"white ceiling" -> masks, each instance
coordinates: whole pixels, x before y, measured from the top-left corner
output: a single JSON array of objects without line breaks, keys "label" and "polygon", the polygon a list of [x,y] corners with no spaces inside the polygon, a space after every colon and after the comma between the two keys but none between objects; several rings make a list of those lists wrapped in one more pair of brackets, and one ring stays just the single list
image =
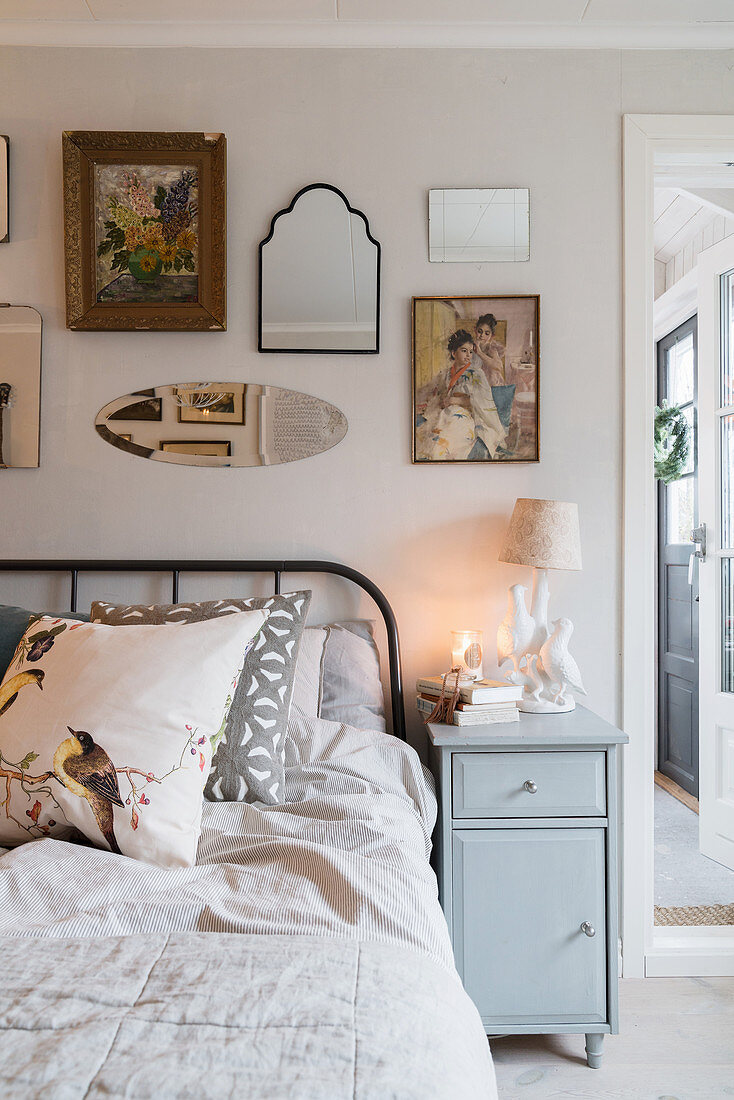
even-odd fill
[{"label": "white ceiling", "polygon": [[654,249],[655,259],[665,263],[671,259],[680,251],[708,224],[714,220],[714,210],[689,196],[681,194],[674,189],[660,188],[655,191],[654,220]]},{"label": "white ceiling", "polygon": [[734,0],[205,0],[0,0],[0,43],[55,45],[175,45],[394,46],[650,48],[731,48],[734,44]]},{"label": "white ceiling", "polygon": [[[654,251],[656,260],[667,263],[704,229],[718,218],[734,218],[734,170],[722,165],[715,176],[711,176],[708,187],[704,189],[689,189],[674,180],[669,185],[659,174],[660,169],[656,167],[654,201]],[[670,165],[671,180],[674,166]]]}]

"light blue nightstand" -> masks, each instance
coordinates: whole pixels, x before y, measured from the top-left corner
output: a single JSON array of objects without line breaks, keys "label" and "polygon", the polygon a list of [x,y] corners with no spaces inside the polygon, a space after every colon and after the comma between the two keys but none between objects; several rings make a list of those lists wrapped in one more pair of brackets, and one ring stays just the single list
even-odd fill
[{"label": "light blue nightstand", "polygon": [[441,901],[451,934],[457,968],[489,1034],[585,1033],[588,1066],[600,1068],[604,1033],[618,1032],[617,825],[617,746],[628,741],[623,733],[581,706],[566,714],[521,714],[519,723],[458,727],[436,724],[427,726],[440,807],[434,842]]}]

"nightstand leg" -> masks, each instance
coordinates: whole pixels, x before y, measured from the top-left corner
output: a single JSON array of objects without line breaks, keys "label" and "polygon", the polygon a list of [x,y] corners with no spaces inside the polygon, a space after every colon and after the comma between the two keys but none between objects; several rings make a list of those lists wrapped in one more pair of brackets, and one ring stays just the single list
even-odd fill
[{"label": "nightstand leg", "polygon": [[591,1033],[587,1033],[585,1037],[586,1042],[585,1045],[588,1067],[594,1069],[599,1069],[601,1065],[604,1034]]}]

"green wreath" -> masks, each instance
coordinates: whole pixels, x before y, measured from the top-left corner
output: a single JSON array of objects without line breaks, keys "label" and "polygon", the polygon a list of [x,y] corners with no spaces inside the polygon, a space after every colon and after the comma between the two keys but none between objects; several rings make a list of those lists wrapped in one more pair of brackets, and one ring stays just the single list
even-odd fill
[{"label": "green wreath", "polygon": [[689,457],[690,449],[690,426],[679,406],[668,406],[664,401],[661,407],[656,407],[654,425],[654,470],[656,478],[666,484],[676,481],[682,476]]}]

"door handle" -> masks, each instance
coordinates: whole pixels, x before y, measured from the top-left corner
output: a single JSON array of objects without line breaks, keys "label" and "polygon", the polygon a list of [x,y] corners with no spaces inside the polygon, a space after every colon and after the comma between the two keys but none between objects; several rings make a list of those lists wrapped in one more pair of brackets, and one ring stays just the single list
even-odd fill
[{"label": "door handle", "polygon": [[706,561],[707,543],[707,536],[706,523],[700,525],[691,531],[690,540],[695,547],[689,558],[687,579],[689,585],[693,585],[694,567],[694,560],[697,559],[702,563]]},{"label": "door handle", "polygon": [[707,548],[707,531],[706,524],[704,522],[691,531],[690,540],[696,547],[692,556],[699,558],[702,562],[706,560]]}]

